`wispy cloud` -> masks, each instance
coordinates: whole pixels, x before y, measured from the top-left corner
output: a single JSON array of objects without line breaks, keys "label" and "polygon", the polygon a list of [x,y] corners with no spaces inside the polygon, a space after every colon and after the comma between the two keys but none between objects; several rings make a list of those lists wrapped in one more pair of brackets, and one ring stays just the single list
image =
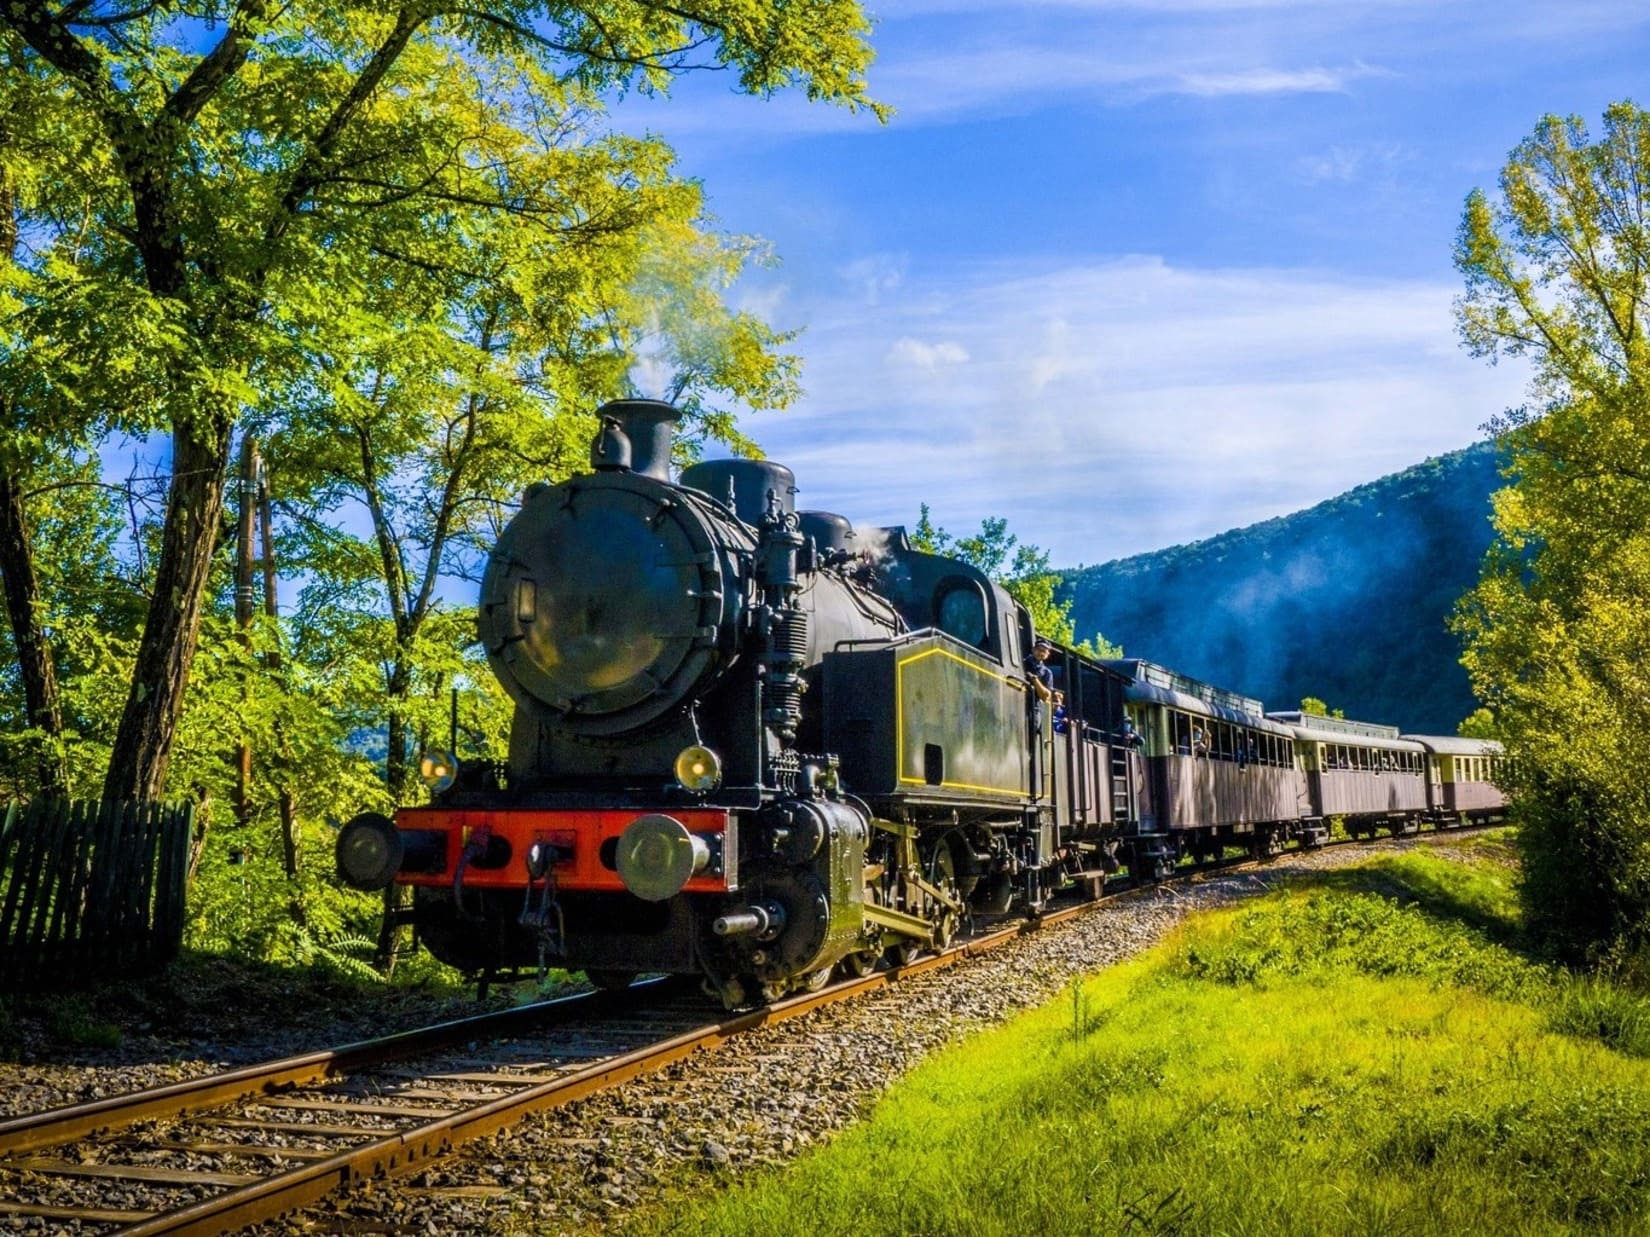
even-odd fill
[{"label": "wispy cloud", "polygon": [[1480,424],[1518,398],[1523,376],[1515,367],[1487,368],[1458,352],[1450,316],[1451,285],[1421,281],[1361,280],[1310,271],[1189,269],[1137,258],[1026,274],[989,266],[940,284],[910,279],[897,297],[869,312],[859,300],[809,305],[807,399],[800,410],[750,425],[769,452],[795,469],[809,505],[827,506],[857,520],[908,521],[923,500],[952,528],[970,527],[986,515],[1009,515],[1021,535],[1052,550],[1057,563],[1089,562],[1194,538],[1291,510],[1477,438]]},{"label": "wispy cloud", "polygon": [[[1361,80],[1395,76],[1391,70],[1368,63],[1280,65],[1263,49],[1251,55],[1213,40],[1207,45],[1133,52],[1101,31],[1068,30],[1057,51],[1041,40],[1008,44],[996,37],[974,46],[964,39],[945,46],[889,52],[880,59],[871,84],[876,97],[894,109],[893,126],[903,128],[1024,113],[1058,100],[1061,104],[1131,105],[1155,98],[1180,96],[1213,100],[1229,97],[1345,93]],[[793,139],[835,133],[873,134],[879,126],[867,116],[783,96],[760,104],[723,92],[706,96],[680,95],[669,102],[641,99],[619,109],[619,118],[635,127],[657,115],[662,126],[675,136],[707,133],[752,135]]]},{"label": "wispy cloud", "polygon": [[943,366],[964,364],[970,359],[968,351],[959,344],[952,341],[941,341],[929,343],[909,337],[902,337],[894,342],[884,359],[892,365],[905,366],[931,372]]},{"label": "wispy cloud", "polygon": [[1405,157],[1404,147],[1395,141],[1350,146],[1335,145],[1324,151],[1301,156],[1295,161],[1294,168],[1299,179],[1308,184],[1350,184],[1368,179],[1389,177]]},{"label": "wispy cloud", "polygon": [[[879,8],[871,93],[897,110],[894,125],[907,128],[1023,114],[1051,106],[1124,107],[1169,96],[1221,101],[1351,92],[1418,70],[1471,75],[1476,65],[1604,40],[1650,24],[1650,9],[1626,0],[1506,0],[1492,7],[1484,0],[1027,0],[1007,5],[991,0],[902,0]],[[620,115],[657,123],[673,135],[708,133],[794,139],[824,133],[874,133],[876,122],[840,109],[809,105],[792,93],[759,105],[705,81],[684,83],[669,104],[643,97],[625,102]]]},{"label": "wispy cloud", "polygon": [[1232,72],[1186,73],[1179,78],[1179,92],[1203,97],[1307,93],[1344,93],[1352,81],[1372,76],[1391,76],[1387,71],[1360,64],[1344,68],[1316,68],[1289,70],[1258,68]]}]

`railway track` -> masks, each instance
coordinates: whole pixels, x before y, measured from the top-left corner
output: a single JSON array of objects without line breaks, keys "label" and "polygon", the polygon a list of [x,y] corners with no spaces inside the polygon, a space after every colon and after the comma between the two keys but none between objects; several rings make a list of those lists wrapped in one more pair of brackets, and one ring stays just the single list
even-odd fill
[{"label": "railway track", "polygon": [[[939,953],[742,1014],[727,1015],[681,981],[656,980],[623,994],[589,993],[474,1017],[89,1103],[0,1121],[0,1229],[44,1224],[53,1231],[212,1235],[268,1220],[358,1182],[413,1173],[447,1150],[515,1124],[530,1114],[568,1104],[720,1045],[756,1028],[791,1019],[913,975],[965,961],[1034,930],[1080,916],[1100,902],[1082,902],[975,934]],[[1176,881],[1241,870],[1265,860],[1235,859],[1176,874]],[[1105,903],[1162,886],[1108,892]]]}]

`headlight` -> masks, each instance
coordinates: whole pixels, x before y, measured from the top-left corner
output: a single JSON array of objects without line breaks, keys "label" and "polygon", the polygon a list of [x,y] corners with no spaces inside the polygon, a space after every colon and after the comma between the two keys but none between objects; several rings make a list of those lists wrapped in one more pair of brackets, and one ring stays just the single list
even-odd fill
[{"label": "headlight", "polygon": [[421,756],[419,769],[420,777],[433,793],[440,793],[450,788],[455,782],[458,769],[456,758],[451,753],[437,749],[425,753]]},{"label": "headlight", "polygon": [[674,764],[674,774],[678,783],[688,791],[701,792],[712,790],[721,785],[722,767],[719,757],[709,748],[699,745],[693,745],[684,749],[676,758]]}]

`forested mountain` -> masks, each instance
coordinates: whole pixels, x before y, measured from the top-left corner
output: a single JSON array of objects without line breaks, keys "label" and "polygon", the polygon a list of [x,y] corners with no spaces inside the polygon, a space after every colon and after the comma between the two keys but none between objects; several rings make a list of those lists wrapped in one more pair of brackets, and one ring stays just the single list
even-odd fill
[{"label": "forested mountain", "polygon": [[1367,484],[1304,511],[1191,543],[1063,574],[1061,595],[1073,599],[1071,616],[1079,637],[1101,632],[1126,652],[1261,698],[1273,709],[1296,708],[1304,695],[1317,696],[1354,718],[1398,724],[1407,731],[1450,734],[1475,706],[1448,618],[1457,598],[1474,583],[1491,536],[1489,496],[1500,484],[1495,446],[1483,442]]}]

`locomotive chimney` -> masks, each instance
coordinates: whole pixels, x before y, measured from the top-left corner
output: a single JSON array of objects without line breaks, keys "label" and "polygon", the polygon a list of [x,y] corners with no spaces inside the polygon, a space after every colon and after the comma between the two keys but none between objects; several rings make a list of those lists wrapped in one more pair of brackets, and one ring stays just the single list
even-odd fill
[{"label": "locomotive chimney", "polygon": [[609,421],[615,421],[629,444],[629,466],[632,471],[669,483],[674,428],[680,414],[671,404],[662,401],[641,399],[612,400],[596,411],[604,428],[598,431],[598,445],[612,432],[607,427]]}]

